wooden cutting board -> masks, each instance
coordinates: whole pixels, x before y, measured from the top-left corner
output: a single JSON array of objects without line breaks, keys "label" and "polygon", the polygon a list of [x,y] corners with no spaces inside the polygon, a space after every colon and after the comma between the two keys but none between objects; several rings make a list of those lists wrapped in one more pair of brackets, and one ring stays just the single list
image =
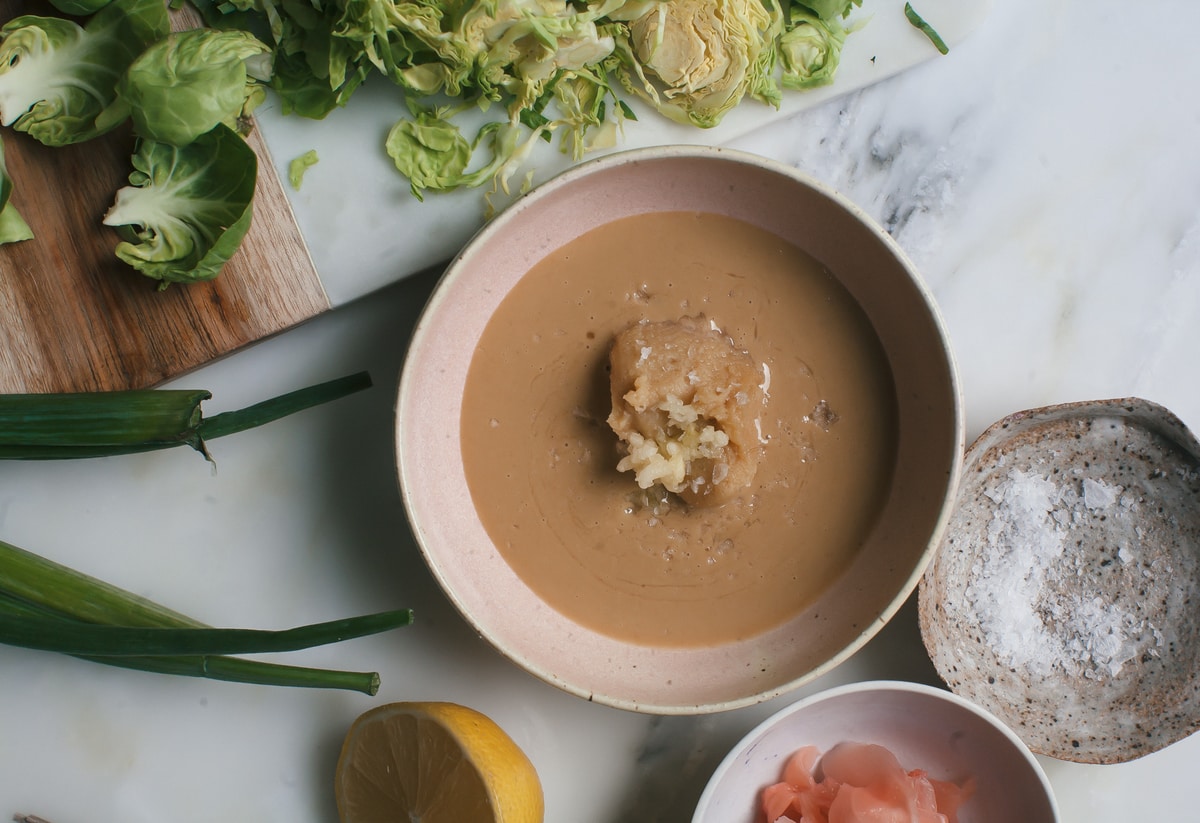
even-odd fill
[{"label": "wooden cutting board", "polygon": [[[0,245],[0,393],[129,389],[153,386],[311,318],[331,308],[266,147],[256,129],[247,140],[260,158],[252,225],[240,248],[215,281],[158,288],[159,283],[140,274],[115,257],[116,231],[100,223],[119,188],[126,184],[135,141],[128,127],[75,146],[49,148],[7,127],[3,132],[6,165],[15,185],[11,200],[34,232],[35,240]],[[62,16],[51,5],[33,0],[0,0],[0,23],[22,13]],[[196,25],[194,16],[173,11],[173,24],[176,29]]]}]

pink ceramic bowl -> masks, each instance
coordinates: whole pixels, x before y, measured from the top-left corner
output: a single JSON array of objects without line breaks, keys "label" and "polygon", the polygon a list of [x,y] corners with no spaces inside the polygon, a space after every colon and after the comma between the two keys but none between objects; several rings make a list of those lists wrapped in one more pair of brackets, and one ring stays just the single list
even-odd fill
[{"label": "pink ceramic bowl", "polygon": [[1050,784],[1038,761],[1016,735],[988,712],[948,691],[915,683],[880,681],[853,684],[824,691],[801,700],[774,714],[745,736],[722,761],[702,794],[692,823],[757,823],[756,806],[763,788],[779,781],[784,762],[800,747],[815,746],[823,752],[842,742],[874,743],[887,747],[907,770],[924,769],[932,779],[959,783],[973,778],[974,790],[957,813],[958,823],[1057,823],[1058,811]]},{"label": "pink ceramic bowl", "polygon": [[[587,700],[631,710],[665,714],[707,713],[752,704],[804,684],[842,661],[873,637],[913,591],[943,531],[961,468],[964,434],[956,372],[940,316],[918,273],[890,237],[843,197],[789,167],[740,152],[712,148],[669,147],[616,154],[578,166],[521,198],[479,232],[449,266],[416,327],[401,378],[396,414],[399,485],[415,535],[435,577],[464,618],[501,652],[535,675]],[[516,575],[493,544],[471,504],[461,451],[460,416],[464,387],[473,352],[491,315],[512,287],[545,255],[592,228],[628,215],[683,209],[734,216],[777,234],[821,261],[851,293],[870,319],[887,355],[895,385],[899,434],[894,479],[874,530],[848,570],[799,616],[771,631],[739,641],[687,648],[659,648],[619,641],[572,621],[546,604]]]}]

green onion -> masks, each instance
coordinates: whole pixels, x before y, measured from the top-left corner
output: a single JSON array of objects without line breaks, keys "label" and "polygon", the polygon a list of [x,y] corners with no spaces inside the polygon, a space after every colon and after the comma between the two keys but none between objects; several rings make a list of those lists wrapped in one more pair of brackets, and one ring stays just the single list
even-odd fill
[{"label": "green onion", "polygon": [[199,431],[203,438],[213,439],[254,428],[308,408],[335,400],[350,394],[370,387],[372,383],[368,373],[362,372],[292,392],[251,406],[241,410],[222,413],[200,422]]},{"label": "green onion", "polygon": [[18,621],[0,620],[0,643],[75,655],[110,656],[134,656],[221,655],[295,651],[378,633],[410,624],[412,615],[410,610],[397,610],[274,631],[253,629],[136,627],[95,624],[41,617],[27,616]]},{"label": "green onion", "polygon": [[[74,648],[73,656],[122,668],[264,685],[348,689],[374,695],[379,689],[379,676],[373,672],[347,672],[290,666],[211,654],[190,653],[152,654],[152,646],[121,646],[111,655],[112,647],[79,645],[89,631],[101,628],[205,629],[211,632],[232,631],[243,638],[272,633],[209,629],[201,623],[127,591],[0,540],[0,626],[14,639],[60,634],[64,639],[55,642],[58,649]],[[323,638],[329,641],[405,625],[412,619],[406,609],[320,625],[321,636],[303,637],[307,627],[285,631],[284,638],[305,643]],[[343,635],[338,626],[348,623],[353,631]],[[163,643],[167,635],[154,634],[155,642]],[[209,644],[214,635],[197,635]],[[127,633],[123,640],[138,640]],[[17,642],[30,647],[33,642]]]},{"label": "green onion", "polygon": [[370,696],[376,695],[380,685],[380,676],[374,672],[354,672],[274,664],[232,657],[210,656],[106,657],[79,656],[86,660],[103,663],[111,666],[162,674],[197,677],[214,680],[280,687],[321,688],[357,691]]},{"label": "green onion", "polygon": [[[147,656],[109,656],[71,655],[84,660],[116,667],[155,673],[195,677],[232,682],[283,687],[329,688],[356,691],[372,696],[377,694],[380,684],[379,674],[372,672],[355,672],[296,666],[211,655]],[[28,616],[56,616],[55,612],[17,600],[0,593],[0,619]],[[65,620],[71,619],[56,615]]]},{"label": "green onion", "polygon": [[915,11],[910,3],[906,2],[904,9],[906,17],[911,24],[925,34],[941,54],[945,55],[950,50],[948,46],[932,26],[928,23]]},{"label": "green onion", "polygon": [[211,392],[200,390],[133,390],[135,391],[49,394],[20,394],[0,396],[0,448],[43,447],[69,449],[77,447],[102,446],[122,447],[140,444],[198,445],[198,427],[202,419],[200,403],[211,397]]},{"label": "green onion", "polygon": [[132,593],[0,540],[0,592],[14,598],[79,621],[117,625],[153,627],[205,627],[201,623]]},{"label": "green onion", "polygon": [[253,428],[369,387],[372,383],[368,374],[358,373],[279,396],[244,409],[203,418],[201,403],[212,395],[205,390],[131,390],[127,391],[0,395],[0,459],[46,460],[121,455],[187,445],[208,456],[205,441]]}]

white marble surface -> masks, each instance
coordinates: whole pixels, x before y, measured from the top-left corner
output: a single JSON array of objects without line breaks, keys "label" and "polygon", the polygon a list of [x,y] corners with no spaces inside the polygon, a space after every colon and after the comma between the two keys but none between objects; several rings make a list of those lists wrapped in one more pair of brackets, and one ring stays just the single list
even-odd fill
[{"label": "white marble surface", "polygon": [[[373,390],[258,430],[212,443],[218,470],[181,450],[85,463],[0,466],[0,534],[4,539],[109,579],[207,621],[235,625],[281,626],[395,606],[415,607],[419,623],[405,630],[296,655],[316,665],[380,669],[384,684],[377,698],[151,677],[11,648],[0,648],[0,815],[32,812],[57,823],[146,823],[233,820],[327,823],[336,819],[330,778],[343,732],[357,714],[385,699],[450,699],[494,716],[530,754],[545,784],[548,823],[685,822],[708,774],[735,739],[789,699],[714,717],[654,719],[587,704],[532,679],[474,638],[435,587],[408,536],[395,485],[391,447],[391,404],[406,337],[430,283],[412,278],[201,370],[180,383],[212,389],[209,414],[328,377],[366,368],[377,378]],[[942,308],[961,367],[969,437],[1009,411],[1058,401],[1136,395],[1162,403],[1200,430],[1200,395],[1193,358],[1200,345],[1200,112],[1192,84],[1200,75],[1194,32],[1200,29],[1200,5],[1160,0],[1131,8],[1114,0],[998,1],[984,26],[950,55],[742,138],[734,145],[795,164],[841,189],[881,221],[922,268]],[[1044,760],[1066,821],[1194,820],[1189,784],[1200,765],[1200,735],[1120,767],[1095,767]],[[878,677],[933,681],[910,605],[862,652],[802,693],[845,681]]]}]

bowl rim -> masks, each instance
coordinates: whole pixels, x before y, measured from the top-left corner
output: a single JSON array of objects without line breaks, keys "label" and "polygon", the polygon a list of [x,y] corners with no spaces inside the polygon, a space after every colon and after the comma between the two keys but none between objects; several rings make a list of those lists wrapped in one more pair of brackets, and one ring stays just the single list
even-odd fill
[{"label": "bowl rim", "polygon": [[854,682],[828,688],[798,699],[765,718],[743,735],[722,759],[711,775],[697,802],[692,818],[692,823],[702,823],[701,816],[711,803],[724,776],[737,766],[738,762],[759,738],[787,718],[812,707],[852,694],[888,692],[902,692],[929,697],[948,703],[978,717],[1003,736],[1022,757],[1033,773],[1046,796],[1054,821],[1061,817],[1054,791],[1048,776],[1036,755],[1012,729],[985,708],[946,689],[913,681],[879,679]]},{"label": "bowl rim", "polygon": [[[874,218],[842,192],[793,166],[743,150],[716,146],[668,145],[623,150],[587,160],[560,173],[528,191],[479,229],[449,261],[420,313],[411,336],[398,383],[394,415],[397,476],[401,497],[416,543],[445,596],[471,628],[508,659],[545,682],[588,701],[628,711],[665,715],[692,715],[727,711],[761,703],[796,690],[837,667],[860,650],[893,618],[916,589],[945,534],[962,474],[966,439],[966,426],[961,378],[945,320],[929,286],[907,254]],[[400,411],[413,391],[410,353],[427,338],[432,318],[440,311],[450,291],[449,286],[459,280],[470,258],[492,237],[506,230],[528,207],[585,178],[611,167],[676,160],[722,161],[745,165],[789,180],[812,191],[843,211],[883,246],[903,270],[912,289],[927,311],[930,325],[940,343],[952,407],[950,413],[953,424],[945,495],[917,563],[910,570],[892,598],[839,650],[799,676],[736,697],[708,702],[652,701],[595,690],[561,676],[514,649],[469,609],[427,545],[408,487],[414,481],[404,457]]]}]

